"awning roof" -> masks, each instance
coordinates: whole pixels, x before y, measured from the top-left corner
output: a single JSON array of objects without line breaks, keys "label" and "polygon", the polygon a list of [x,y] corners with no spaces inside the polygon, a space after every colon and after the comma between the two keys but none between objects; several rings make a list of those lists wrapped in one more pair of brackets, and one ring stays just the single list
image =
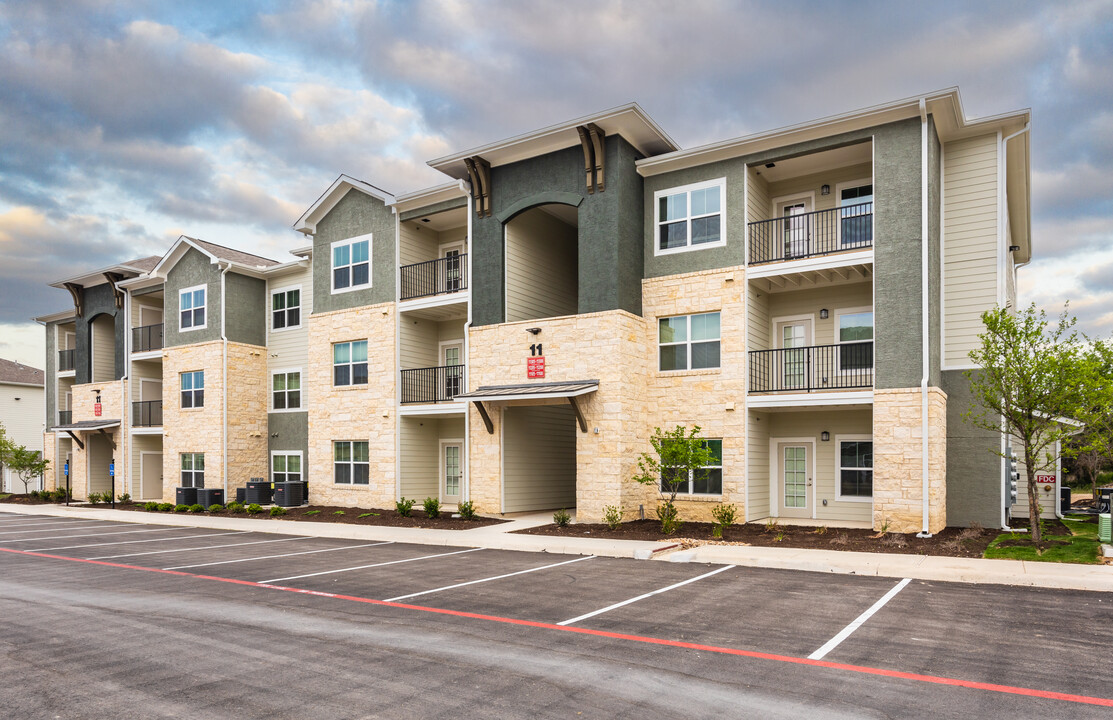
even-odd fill
[{"label": "awning roof", "polygon": [[598,389],[599,380],[583,380],[575,381],[494,386],[480,386],[477,390],[455,396],[456,400],[493,401],[556,398],[569,398],[593,392]]},{"label": "awning roof", "polygon": [[106,419],[104,420],[92,420],[53,426],[52,430],[65,431],[94,431],[118,427],[122,422],[117,419]]}]

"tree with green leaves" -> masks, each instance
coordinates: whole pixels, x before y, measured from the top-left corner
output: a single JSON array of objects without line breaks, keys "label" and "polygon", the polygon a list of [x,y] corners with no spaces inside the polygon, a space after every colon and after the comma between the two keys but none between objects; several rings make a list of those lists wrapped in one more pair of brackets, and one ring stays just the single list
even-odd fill
[{"label": "tree with green leaves", "polygon": [[1001,306],[982,314],[985,331],[979,335],[980,345],[968,354],[980,369],[966,372],[975,400],[975,408],[963,415],[968,421],[983,429],[1006,433],[1019,447],[1027,475],[1028,505],[1032,541],[1041,540],[1036,474],[1055,465],[1055,455],[1049,451],[1078,429],[1061,421],[1079,416],[1085,400],[1101,382],[1092,353],[1084,338],[1074,329],[1077,321],[1064,310],[1057,323],[1051,324],[1042,310],[1037,311],[1034,304],[1016,314]]},{"label": "tree with green leaves", "polygon": [[650,441],[653,452],[641,454],[638,463],[638,472],[633,478],[641,484],[657,486],[669,495],[668,500],[657,507],[657,515],[662,524],[662,533],[671,534],[681,525],[675,503],[676,494],[690,482],[703,481],[708,473],[706,467],[712,463],[713,454],[706,440],[701,435],[701,428],[695,425],[689,430],[679,425],[669,432],[656,427]]},{"label": "tree with green leaves", "polygon": [[1084,425],[1082,432],[1077,432],[1070,443],[1064,446],[1064,454],[1073,460],[1076,468],[1086,470],[1091,482],[1096,507],[1098,478],[1101,469],[1113,460],[1113,342],[1093,342],[1089,349],[1086,370],[1092,376],[1087,383],[1089,390],[1076,416]]},{"label": "tree with green leaves", "polygon": [[42,452],[35,450],[31,450],[23,446],[12,445],[8,457],[7,466],[17,475],[24,485],[24,494],[28,493],[30,484],[35,479],[43,476],[49,465],[49,461],[42,457]]}]

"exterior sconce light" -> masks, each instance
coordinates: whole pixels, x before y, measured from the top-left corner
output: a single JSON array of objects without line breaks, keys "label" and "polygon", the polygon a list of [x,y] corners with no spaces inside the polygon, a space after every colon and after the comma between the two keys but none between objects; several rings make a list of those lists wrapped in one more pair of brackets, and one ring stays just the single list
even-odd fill
[{"label": "exterior sconce light", "polygon": [[830,194],[830,185],[828,184],[824,184],[821,188],[821,195],[825,196]]},{"label": "exterior sconce light", "polygon": [[828,319],[829,315],[829,310],[825,308],[820,310],[820,319]]},{"label": "exterior sconce light", "polygon": [[830,433],[827,431],[822,431],[821,434],[821,441],[826,442],[830,440]]},{"label": "exterior sconce light", "polygon": [[535,327],[531,328],[527,328],[526,331],[533,335],[538,335],[541,331],[542,329],[538,327]]},{"label": "exterior sconce light", "polygon": [[1009,247],[1009,251],[1013,252],[1021,250],[1019,245],[1010,245]]}]

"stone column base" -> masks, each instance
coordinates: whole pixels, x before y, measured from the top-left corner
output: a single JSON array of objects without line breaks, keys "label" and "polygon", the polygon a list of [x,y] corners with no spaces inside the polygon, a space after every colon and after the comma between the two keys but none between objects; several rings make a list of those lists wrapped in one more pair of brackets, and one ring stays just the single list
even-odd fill
[{"label": "stone column base", "polygon": [[[923,530],[922,423],[922,401],[920,388],[910,388],[875,390],[873,412],[874,478],[873,528],[906,534]],[[932,533],[941,531],[946,525],[946,394],[938,387],[928,387],[928,530]]]}]

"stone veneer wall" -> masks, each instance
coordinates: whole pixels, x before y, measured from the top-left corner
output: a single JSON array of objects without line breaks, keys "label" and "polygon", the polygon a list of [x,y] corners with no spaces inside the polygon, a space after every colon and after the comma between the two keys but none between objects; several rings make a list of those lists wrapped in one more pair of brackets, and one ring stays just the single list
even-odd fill
[{"label": "stone veneer wall", "polygon": [[[395,303],[383,303],[375,305],[315,314],[309,318],[308,346],[308,369],[303,386],[312,400],[308,409],[309,468],[310,497],[313,503],[365,507],[392,508],[396,498],[396,391],[397,369],[395,351]],[[368,440],[370,485],[336,485],[333,481],[333,444],[334,440]],[[333,387],[332,343],[368,339],[368,385]]]},{"label": "stone veneer wall", "polygon": [[[268,398],[269,386],[265,347],[228,342],[228,375],[229,387],[228,426],[228,501],[235,500],[235,488],[244,487],[251,477],[270,478],[268,450]],[[207,480],[206,486],[216,487]]]},{"label": "stone veneer wall", "polygon": [[[76,422],[103,419],[120,420],[121,426],[107,432],[116,446],[113,455],[115,462],[117,495],[128,491],[128,463],[123,455],[126,430],[130,421],[130,413],[126,411],[120,381],[103,381],[72,386],[72,421]],[[70,474],[72,498],[84,500],[88,491],[88,439],[93,433],[79,432],[78,436],[86,446],[83,451],[74,441]],[[95,414],[96,390],[100,390],[102,411],[98,418]],[[51,438],[46,438],[50,448],[43,448],[53,456],[56,452],[56,442]]]},{"label": "stone veneer wall", "polygon": [[[223,363],[222,340],[208,342],[167,348],[163,355],[163,501],[174,502],[176,489],[180,483],[180,453],[205,453],[205,487],[223,487]],[[204,407],[185,409],[181,407],[180,373],[197,370],[205,370]]]},{"label": "stone veneer wall", "polygon": [[[922,530],[922,415],[920,388],[875,389],[873,412],[874,464],[874,528],[879,529],[887,523],[890,532],[916,532]],[[930,387],[928,401],[929,439],[929,532],[936,533],[946,527],[946,414],[947,396],[940,388]]]}]

